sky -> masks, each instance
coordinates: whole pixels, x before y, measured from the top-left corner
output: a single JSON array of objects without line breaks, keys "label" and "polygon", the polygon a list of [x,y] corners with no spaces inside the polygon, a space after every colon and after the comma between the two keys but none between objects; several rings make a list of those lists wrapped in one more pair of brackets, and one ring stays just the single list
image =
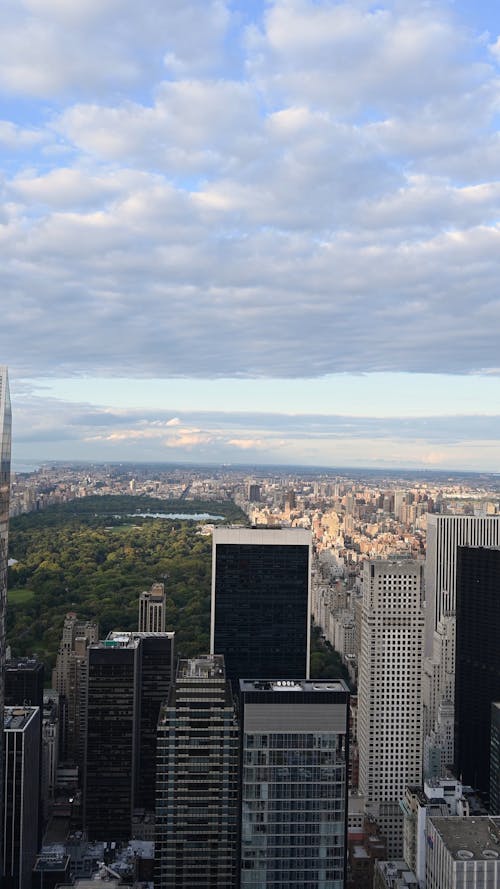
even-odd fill
[{"label": "sky", "polygon": [[8,364],[13,406],[13,462],[53,460],[207,462],[500,470],[500,8],[496,3],[452,0],[142,0],[3,0],[0,13],[0,364]]}]

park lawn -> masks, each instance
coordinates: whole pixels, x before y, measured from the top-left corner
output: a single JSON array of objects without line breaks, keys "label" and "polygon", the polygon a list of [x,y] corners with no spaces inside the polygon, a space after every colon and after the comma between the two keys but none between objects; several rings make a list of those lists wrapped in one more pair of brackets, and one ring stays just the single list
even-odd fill
[{"label": "park lawn", "polygon": [[9,589],[7,595],[8,606],[17,605],[24,605],[31,601],[35,597],[35,593],[32,589],[21,588],[17,589]]}]

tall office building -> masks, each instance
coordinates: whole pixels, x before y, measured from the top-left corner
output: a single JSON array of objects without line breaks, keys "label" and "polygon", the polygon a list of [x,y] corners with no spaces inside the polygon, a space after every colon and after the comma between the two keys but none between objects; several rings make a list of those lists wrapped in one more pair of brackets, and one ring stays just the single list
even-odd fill
[{"label": "tall office building", "polygon": [[[35,657],[24,657],[22,658],[12,658],[6,662],[5,681],[5,705],[13,707],[38,707],[40,715],[38,720],[39,730],[39,794],[41,798],[42,780],[42,726],[44,687],[44,665]],[[40,800],[40,811],[38,821],[38,839],[42,840],[42,808]]]},{"label": "tall office building", "polygon": [[[424,707],[424,729],[426,749],[432,758],[441,759],[444,765],[449,764],[455,760],[454,737],[448,740],[450,719],[454,722],[456,576],[457,572],[457,547],[462,546],[500,546],[500,516],[428,515],[427,517],[427,535],[425,577],[425,655],[423,693]],[[443,718],[443,712],[450,715]],[[441,766],[441,776],[445,772]]]},{"label": "tall office building", "polygon": [[[5,651],[6,647],[5,630],[5,620],[7,589],[8,544],[10,483],[11,431],[11,408],[7,368],[0,365],[0,727],[3,723]],[[2,798],[3,746],[3,733],[0,731],[0,799]],[[2,828],[2,811],[0,806],[0,835]],[[0,848],[0,870],[2,863],[2,852]]]},{"label": "tall office building", "polygon": [[86,710],[87,666],[87,647],[99,640],[99,623],[92,620],[80,620],[75,612],[68,612],[65,617],[60,644],[51,684],[64,699],[66,717],[63,722],[60,738],[61,758],[75,762],[79,767],[83,768]]},{"label": "tall office building", "polygon": [[12,658],[6,662],[5,683],[5,704],[9,706],[26,706],[39,707],[41,713],[43,708],[44,674],[44,664],[34,656],[30,657]]},{"label": "tall office building", "polygon": [[151,633],[155,632],[164,633],[166,628],[166,597],[164,583],[154,583],[149,591],[144,591],[140,594],[139,603],[139,617],[138,626],[139,632],[146,632]]},{"label": "tall office building", "polygon": [[132,812],[138,807],[154,811],[155,795],[156,733],[160,706],[167,695],[172,677],[174,650],[174,633],[154,634],[113,632],[103,641],[89,646],[88,651],[84,786],[84,823],[91,839],[122,840],[130,837]]},{"label": "tall office building", "polygon": [[313,889],[343,889],[346,873],[347,786],[349,698],[348,689],[342,681],[300,680],[240,680],[242,750],[241,779],[241,889]]},{"label": "tall office building", "polygon": [[487,796],[489,792],[491,705],[500,698],[500,548],[458,546],[456,588],[456,670],[455,693],[455,750],[458,773],[464,782],[470,784]]},{"label": "tall office building", "polygon": [[425,605],[426,641],[425,654],[430,657],[433,653],[433,635],[440,621],[445,615],[455,613],[457,546],[483,546],[487,547],[500,546],[500,516],[467,516],[463,515],[449,516],[427,514],[427,533],[425,575]]},{"label": "tall office building", "polygon": [[6,889],[30,889],[32,869],[35,863],[38,847],[39,776],[40,748],[40,711],[38,707],[5,707],[4,716],[4,789],[2,804],[4,815],[2,839],[3,868],[1,885]]},{"label": "tall office building", "polygon": [[237,686],[239,678],[307,678],[309,674],[311,595],[310,573],[311,565],[311,533],[302,529],[267,529],[215,528],[213,536],[211,641],[211,653],[224,654],[227,677]]},{"label": "tall office building", "polygon": [[364,562],[358,702],[359,787],[365,798],[368,813],[374,816],[387,840],[389,858],[401,858],[403,842],[403,824],[400,806],[407,785],[420,783],[422,751],[422,712],[421,685],[424,621],[422,607],[422,584],[423,564],[412,560],[398,562],[381,560]]},{"label": "tall office building", "polygon": [[155,889],[171,887],[230,889],[236,885],[238,817],[238,772],[239,740],[238,727],[230,683],[226,680],[223,657],[215,655],[180,661],[168,699],[162,707],[158,724],[157,765],[157,788],[155,852]]}]

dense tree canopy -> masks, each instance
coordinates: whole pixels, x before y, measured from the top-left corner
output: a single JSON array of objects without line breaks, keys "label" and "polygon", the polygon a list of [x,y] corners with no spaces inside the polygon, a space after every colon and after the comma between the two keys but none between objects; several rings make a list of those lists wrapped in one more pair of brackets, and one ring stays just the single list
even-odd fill
[{"label": "dense tree canopy", "polygon": [[156,581],[165,581],[168,594],[167,627],[175,629],[179,653],[186,656],[209,649],[211,537],[201,536],[196,522],[137,517],[137,512],[206,512],[225,516],[225,520],[247,522],[245,515],[232,503],[162,501],[129,496],[87,498],[15,518],[11,521],[9,551],[10,557],[18,561],[9,569],[9,594],[7,618],[8,641],[15,655],[37,652],[49,667],[53,665],[60,639],[62,624],[67,610],[74,610],[83,618],[98,618],[103,636],[113,629],[137,629],[139,593]]},{"label": "dense tree canopy", "polygon": [[[247,517],[231,502],[164,501],[131,496],[104,496],[87,498],[14,518],[10,528],[9,556],[17,561],[9,570],[7,625],[8,642],[14,655],[37,653],[49,670],[54,664],[65,614],[72,609],[82,618],[99,620],[102,637],[112,629],[137,630],[139,594],[156,581],[165,581],[168,596],[167,629],[174,629],[179,656],[190,656],[209,651],[211,563],[211,536],[201,536],[197,522],[138,517],[137,513],[197,512],[223,515],[226,521],[247,523]],[[325,648],[317,631],[313,633],[312,674],[317,678],[339,676],[342,670],[338,656]]]}]

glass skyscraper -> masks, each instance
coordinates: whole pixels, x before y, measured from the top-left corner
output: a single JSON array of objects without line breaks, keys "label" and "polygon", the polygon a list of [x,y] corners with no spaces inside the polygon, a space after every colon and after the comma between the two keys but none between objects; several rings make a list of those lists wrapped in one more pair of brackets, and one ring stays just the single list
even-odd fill
[{"label": "glass skyscraper", "polygon": [[303,529],[231,528],[216,528],[213,534],[211,652],[224,655],[227,676],[236,688],[240,678],[307,678],[309,674],[310,632],[310,589],[311,533]]},{"label": "glass skyscraper", "polygon": [[240,686],[242,729],[241,802],[241,889],[344,889],[346,850],[348,734],[349,692],[343,681],[241,680]]},{"label": "glass skyscraper", "polygon": [[[0,725],[3,725],[3,713],[5,694],[4,690],[5,658],[5,621],[7,586],[9,510],[10,484],[11,430],[11,409],[7,368],[0,366]],[[0,799],[3,799],[2,791],[3,785],[3,733],[0,731]],[[2,825],[0,812],[0,831]],[[0,859],[0,872],[2,863]]]},{"label": "glass skyscraper", "polygon": [[135,808],[154,811],[155,794],[156,732],[161,703],[166,698],[172,677],[174,650],[174,633],[159,634],[111,632],[105,640],[88,646],[87,693],[84,786],[84,823],[90,838],[100,840],[125,840],[130,837],[132,814]]},{"label": "glass skyscraper", "polygon": [[488,796],[490,787],[490,752],[491,706],[493,702],[500,700],[500,547],[459,546],[457,550],[456,617],[455,727],[456,766],[463,781]]}]

